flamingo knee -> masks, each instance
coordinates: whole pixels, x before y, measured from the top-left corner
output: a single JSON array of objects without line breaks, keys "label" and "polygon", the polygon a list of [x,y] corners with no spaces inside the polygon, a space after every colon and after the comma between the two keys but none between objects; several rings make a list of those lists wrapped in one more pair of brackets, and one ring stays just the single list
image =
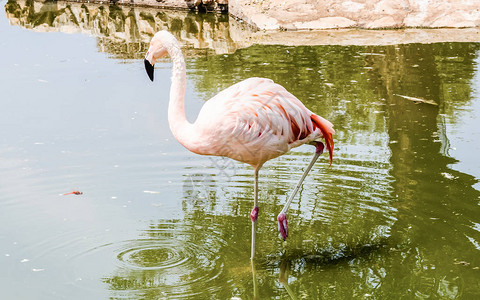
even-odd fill
[{"label": "flamingo knee", "polygon": [[285,213],[280,213],[277,218],[278,224],[278,229],[281,236],[284,241],[285,241],[288,236],[288,224],[287,220],[286,215]]},{"label": "flamingo knee", "polygon": [[260,207],[256,206],[252,209],[250,216],[250,217],[252,221],[252,222],[256,222],[258,217],[259,208]]}]

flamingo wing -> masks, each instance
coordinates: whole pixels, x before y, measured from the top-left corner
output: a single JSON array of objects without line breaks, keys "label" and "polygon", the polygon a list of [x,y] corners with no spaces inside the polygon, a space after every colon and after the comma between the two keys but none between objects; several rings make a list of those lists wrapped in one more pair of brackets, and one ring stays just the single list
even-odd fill
[{"label": "flamingo wing", "polygon": [[202,131],[198,135],[208,137],[208,154],[225,156],[249,163],[254,166],[262,165],[266,161],[282,154],[299,145],[311,142],[323,136],[326,140],[327,148],[331,153],[333,146],[332,133],[334,133],[333,126],[330,122],[314,114],[309,110],[294,96],[281,86],[269,79],[259,78],[249,78],[226,89],[205,103],[194,126]]}]

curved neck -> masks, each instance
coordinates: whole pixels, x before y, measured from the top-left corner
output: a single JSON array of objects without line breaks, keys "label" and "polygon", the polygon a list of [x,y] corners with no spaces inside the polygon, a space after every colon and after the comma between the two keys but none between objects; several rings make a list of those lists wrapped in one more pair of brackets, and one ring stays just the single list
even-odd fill
[{"label": "curved neck", "polygon": [[168,119],[170,128],[176,139],[183,145],[188,148],[187,144],[189,141],[188,137],[192,132],[192,124],[187,121],[185,114],[185,108],[184,108],[186,84],[186,64],[178,42],[175,40],[166,48],[173,62],[171,82],[169,106],[168,107]]}]

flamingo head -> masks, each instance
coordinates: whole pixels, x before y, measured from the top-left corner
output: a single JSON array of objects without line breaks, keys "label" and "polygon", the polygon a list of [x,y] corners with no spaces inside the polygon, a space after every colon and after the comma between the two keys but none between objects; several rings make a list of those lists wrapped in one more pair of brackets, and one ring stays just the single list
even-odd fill
[{"label": "flamingo head", "polygon": [[152,82],[154,78],[154,65],[157,59],[160,59],[168,54],[167,47],[169,42],[173,36],[169,33],[165,31],[161,31],[155,34],[150,43],[149,48],[145,56],[144,62],[146,71]]}]

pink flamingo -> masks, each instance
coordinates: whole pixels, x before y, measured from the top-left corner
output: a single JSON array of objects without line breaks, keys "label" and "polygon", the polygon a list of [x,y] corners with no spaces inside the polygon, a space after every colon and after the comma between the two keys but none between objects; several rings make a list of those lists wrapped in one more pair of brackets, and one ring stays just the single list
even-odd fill
[{"label": "pink flamingo", "polygon": [[281,86],[269,79],[261,78],[248,78],[222,91],[204,104],[194,124],[187,121],[184,109],[184,102],[186,83],[186,67],[180,45],[173,35],[165,31],[159,31],[152,39],[144,61],[148,76],[153,82],[155,61],[168,54],[173,61],[168,117],[170,128],[176,139],[186,148],[195,153],[205,155],[225,156],[251,165],[254,169],[254,206],[250,215],[252,222],[252,235],[251,258],[254,259],[255,249],[256,227],[258,212],[258,172],[264,163],[285,153],[295,147],[308,143],[317,147],[314,156],[277,218],[280,235],[285,240],[288,235],[286,212],[308,172],[324,149],[324,145],[319,139],[324,138],[332,164],[333,140],[331,135],[335,133],[332,123],[308,110],[303,103]]}]

